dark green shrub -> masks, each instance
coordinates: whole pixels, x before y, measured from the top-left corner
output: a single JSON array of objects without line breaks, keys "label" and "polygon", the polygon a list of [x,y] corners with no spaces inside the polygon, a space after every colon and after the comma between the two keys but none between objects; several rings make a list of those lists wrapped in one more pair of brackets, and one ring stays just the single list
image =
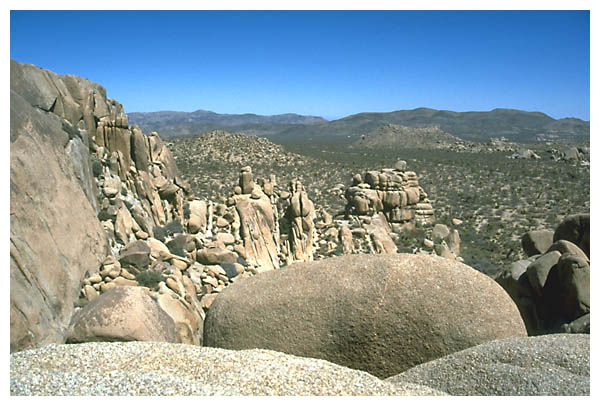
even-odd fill
[{"label": "dark green shrub", "polygon": [[142,286],[147,287],[151,289],[158,287],[159,282],[164,281],[165,278],[162,276],[162,272],[158,271],[150,270],[145,270],[140,272],[140,273],[136,275],[136,281]]}]

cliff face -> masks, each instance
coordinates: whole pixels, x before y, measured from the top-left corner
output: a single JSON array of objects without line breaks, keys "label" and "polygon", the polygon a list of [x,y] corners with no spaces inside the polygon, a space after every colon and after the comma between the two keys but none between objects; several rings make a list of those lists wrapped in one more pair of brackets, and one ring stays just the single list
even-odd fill
[{"label": "cliff face", "polygon": [[[106,98],[106,91],[102,86],[72,75],[59,75],[33,66],[11,60],[11,133],[10,182],[11,330],[11,352],[55,342],[63,342],[84,277],[97,271],[107,255],[116,253],[139,230],[151,235],[153,227],[184,217],[182,204],[185,184],[178,178],[178,172],[170,152],[155,133],[147,137],[136,127],[131,127],[120,103]],[[129,221],[130,228],[117,237],[108,224],[102,224],[98,217],[112,211]]]}]

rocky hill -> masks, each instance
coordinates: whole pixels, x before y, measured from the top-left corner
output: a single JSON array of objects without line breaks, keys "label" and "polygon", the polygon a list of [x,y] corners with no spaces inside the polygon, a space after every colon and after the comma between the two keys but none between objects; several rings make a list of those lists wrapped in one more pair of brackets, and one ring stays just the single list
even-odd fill
[{"label": "rocky hill", "polygon": [[305,116],[292,113],[266,116],[253,114],[221,114],[205,110],[197,110],[193,112],[162,111],[154,112],[134,112],[128,114],[131,123],[139,125],[142,130],[147,132],[158,131],[165,138],[188,136],[219,129],[234,132],[243,132],[261,135],[269,134],[287,127],[299,124],[309,124],[325,122],[324,118],[313,116]]},{"label": "rocky hill", "polygon": [[462,140],[443,131],[437,126],[432,127],[416,128],[403,126],[392,124],[386,124],[365,135],[361,135],[360,139],[354,143],[356,147],[375,148],[406,148],[410,149],[419,148],[427,149],[444,147],[444,145],[461,143]]},{"label": "rocky hill", "polygon": [[251,166],[255,179],[271,180],[278,185],[288,185],[294,178],[301,182],[318,206],[333,213],[343,210],[346,201],[338,193],[329,191],[336,185],[347,183],[351,174],[344,171],[341,165],[330,164],[308,156],[289,152],[279,145],[272,143],[266,138],[238,133],[231,133],[224,131],[214,131],[194,136],[169,140],[168,145],[172,151],[178,166],[185,175],[194,193],[198,196],[215,200],[223,198],[238,182],[238,175],[240,167]]}]

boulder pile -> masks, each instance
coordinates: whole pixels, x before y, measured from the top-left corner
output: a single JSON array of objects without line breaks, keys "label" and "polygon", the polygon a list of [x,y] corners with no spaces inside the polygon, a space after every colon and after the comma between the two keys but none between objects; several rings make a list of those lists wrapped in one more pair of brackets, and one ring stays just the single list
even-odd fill
[{"label": "boulder pile", "polygon": [[497,282],[509,293],[519,308],[527,327],[529,334],[533,335],[560,332],[589,333],[590,329],[590,214],[579,214],[567,217],[558,226],[554,232],[547,230],[537,230],[526,233],[521,240],[524,251],[529,257],[514,263],[497,278]]},{"label": "boulder pile", "polygon": [[352,186],[345,190],[345,196],[348,202],[347,209],[348,214],[365,215],[380,212],[384,213],[387,220],[392,223],[406,223],[411,222],[420,225],[435,223],[434,211],[425,191],[419,185],[418,178],[415,172],[406,170],[406,161],[398,161],[393,169],[384,169],[380,171],[369,171],[363,176],[357,174],[353,176]]}]

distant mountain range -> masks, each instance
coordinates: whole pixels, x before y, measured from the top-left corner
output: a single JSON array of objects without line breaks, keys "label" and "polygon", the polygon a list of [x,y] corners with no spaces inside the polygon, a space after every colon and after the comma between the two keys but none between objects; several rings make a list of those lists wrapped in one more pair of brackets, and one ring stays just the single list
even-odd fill
[{"label": "distant mountain range", "polygon": [[270,116],[263,116],[251,114],[220,114],[203,110],[190,113],[165,111],[150,113],[129,113],[129,121],[140,126],[145,132],[158,131],[161,137],[167,138],[192,135],[217,129],[233,132],[242,132],[266,137],[274,141],[298,141],[302,140],[325,141],[344,140],[354,142],[364,135],[387,124],[394,124],[412,128],[437,127],[442,131],[465,140],[486,142],[492,138],[504,137],[510,141],[521,142],[531,142],[539,140],[549,140],[575,142],[589,142],[590,132],[590,122],[574,118],[555,119],[543,113],[509,109],[497,109],[487,112],[458,112],[425,108],[388,112],[359,113],[333,121],[328,121],[320,117],[289,114]]},{"label": "distant mountain range", "polygon": [[194,135],[209,131],[221,129],[233,132],[250,132],[255,134],[257,130],[261,135],[269,133],[271,128],[279,130],[290,125],[309,124],[327,122],[321,117],[293,114],[266,115],[246,114],[221,114],[206,110],[197,110],[193,112],[162,111],[154,112],[138,112],[128,113],[129,121],[138,125],[145,132],[157,131],[164,138],[168,138]]}]

